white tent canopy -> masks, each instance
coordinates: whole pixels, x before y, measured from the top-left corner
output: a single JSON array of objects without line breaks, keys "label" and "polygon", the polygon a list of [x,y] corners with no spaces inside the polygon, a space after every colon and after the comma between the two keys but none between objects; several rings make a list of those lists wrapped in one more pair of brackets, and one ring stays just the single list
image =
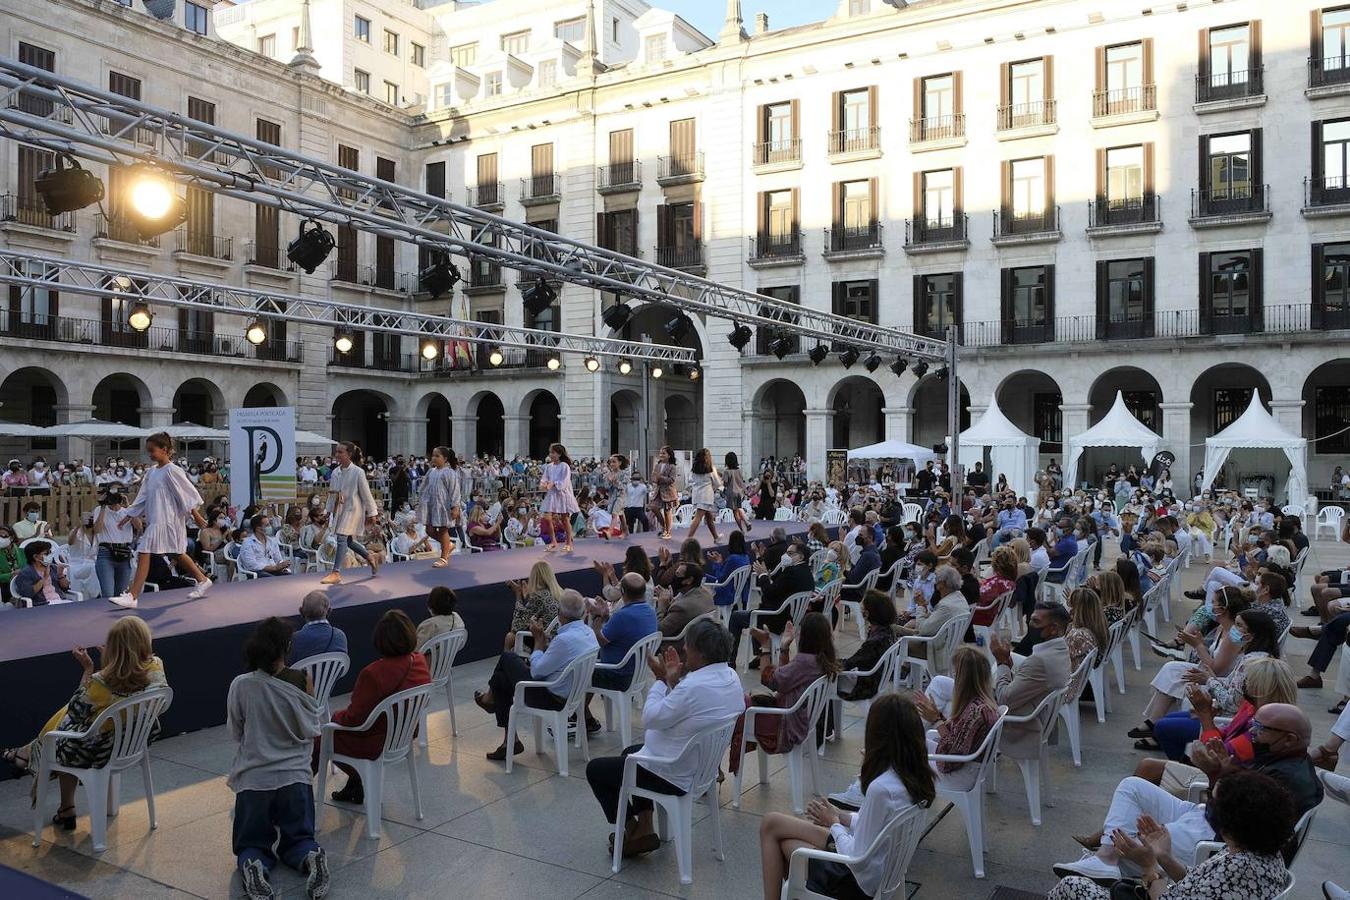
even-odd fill
[{"label": "white tent canopy", "polygon": [[328,437],[309,431],[297,430],[294,435],[297,446],[302,446],[317,447],[322,446],[331,448],[336,442],[333,438]]},{"label": "white tent canopy", "polygon": [[49,432],[45,427],[16,422],[0,421],[0,436],[11,437],[37,437],[46,436]]},{"label": "white tent canopy", "polygon": [[1236,449],[1259,449],[1281,450],[1289,461],[1290,470],[1286,486],[1289,503],[1302,504],[1307,494],[1307,476],[1306,472],[1307,440],[1292,433],[1279,424],[1261,403],[1258,392],[1253,391],[1251,402],[1245,412],[1216,435],[1206,438],[1203,489],[1207,489],[1217,476],[1232,451]]},{"label": "white tent canopy", "polygon": [[217,429],[188,422],[174,424],[162,429],[176,440],[189,441],[228,441],[230,437],[228,431]]},{"label": "white tent canopy", "polygon": [[1134,447],[1139,449],[1145,463],[1150,464],[1162,443],[1162,437],[1138,420],[1126,407],[1122,392],[1118,391],[1113,407],[1102,420],[1081,434],[1070,438],[1068,442],[1069,452],[1065,467],[1066,483],[1076,478],[1079,462],[1085,449],[1092,447]]},{"label": "white tent canopy", "polygon": [[154,430],[118,423],[91,419],[79,422],[60,424],[45,429],[43,436],[52,437],[68,437],[94,439],[128,439],[148,437]]},{"label": "white tent canopy", "polygon": [[1002,412],[995,397],[991,397],[989,405],[978,421],[960,435],[959,461],[972,469],[975,461],[982,461],[984,448],[990,449],[990,475],[992,485],[999,472],[1006,477],[1010,488],[1019,495],[1029,495],[1035,486],[1035,476],[1039,466],[1040,439],[1021,431]]},{"label": "white tent canopy", "polygon": [[918,465],[939,457],[930,449],[898,440],[890,440],[848,451],[848,460],[880,460],[903,459],[913,460]]}]

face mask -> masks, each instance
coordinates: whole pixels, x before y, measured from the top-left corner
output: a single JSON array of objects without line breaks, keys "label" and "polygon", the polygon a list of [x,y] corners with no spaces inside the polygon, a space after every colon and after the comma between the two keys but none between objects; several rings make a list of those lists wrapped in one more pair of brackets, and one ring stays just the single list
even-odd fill
[{"label": "face mask", "polygon": [[7,548],[11,546],[12,542],[11,538],[7,537],[0,537],[0,548]]},{"label": "face mask", "polygon": [[38,522],[39,518],[39,512],[29,512],[26,516],[27,521],[34,523]]},{"label": "face mask", "polygon": [[1237,646],[1243,646],[1247,643],[1247,639],[1244,638],[1241,631],[1235,625],[1230,627],[1228,635],[1231,642]]},{"label": "face mask", "polygon": [[263,528],[265,534],[270,537],[275,533],[275,529],[272,525],[268,525]]},{"label": "face mask", "polygon": [[318,509],[322,504],[322,499],[316,497],[311,500],[311,506]]},{"label": "face mask", "polygon": [[45,555],[34,556],[33,561],[37,566],[45,566],[47,562],[47,556]]},{"label": "face mask", "polygon": [[1270,761],[1275,757],[1268,744],[1252,741],[1253,759],[1255,767],[1259,768]]},{"label": "face mask", "polygon": [[915,569],[916,575],[921,578],[926,576],[928,573],[928,566],[924,564],[916,564]]},{"label": "face mask", "polygon": [[832,550],[827,550],[826,557],[827,562],[835,562],[839,559],[836,551]]},{"label": "face mask", "polygon": [[227,519],[222,518],[218,518],[215,523],[216,528],[221,529],[227,528],[228,523]]},{"label": "face mask", "polygon": [[37,462],[39,463],[35,463],[34,467],[37,471],[41,471],[45,469],[45,464],[41,462]]}]

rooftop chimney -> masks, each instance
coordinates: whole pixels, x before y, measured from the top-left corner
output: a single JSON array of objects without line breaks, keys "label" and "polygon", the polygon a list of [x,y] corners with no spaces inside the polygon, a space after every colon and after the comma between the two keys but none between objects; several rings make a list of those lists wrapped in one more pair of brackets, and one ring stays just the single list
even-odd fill
[{"label": "rooftop chimney", "polygon": [[754,34],[759,35],[766,34],[769,29],[769,19],[767,13],[760,12],[755,15],[755,23]]}]

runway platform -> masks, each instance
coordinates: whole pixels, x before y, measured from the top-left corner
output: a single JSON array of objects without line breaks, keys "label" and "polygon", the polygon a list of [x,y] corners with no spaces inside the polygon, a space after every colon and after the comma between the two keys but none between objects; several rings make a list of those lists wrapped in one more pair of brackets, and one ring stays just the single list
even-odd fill
[{"label": "runway platform", "polygon": [[[332,597],[331,622],[346,632],[353,666],[334,693],[348,692],[357,672],[376,657],[369,637],[375,622],[389,608],[399,608],[417,622],[426,617],[426,595],[433,586],[446,585],[454,589],[470,638],[458,661],[469,662],[500,654],[515,600],[505,580],[525,578],[536,560],[549,559],[561,585],[591,596],[599,592],[600,580],[592,562],[620,563],[630,541],[578,540],[573,554],[545,553],[541,546],[452,557],[451,566],[437,570],[429,560],[386,564],[374,579],[367,569],[347,569],[342,585],[322,587],[319,575],[298,575],[216,585],[205,599],[186,600],[187,590],[143,594],[137,611],[153,630],[155,650],[162,659],[175,700],[161,722],[164,737],[223,724],[228,684],[242,669],[242,644],[256,622],[273,615],[298,620],[299,600],[310,590],[323,587]],[[0,690],[4,695],[5,715],[0,716],[0,747],[14,746],[32,738],[49,717],[69,699],[79,681],[80,669],[70,652],[73,647],[100,645],[114,619],[131,613],[100,600],[0,613]],[[674,540],[663,542],[650,533],[632,537],[654,558],[663,544],[675,553],[686,532],[677,528]],[[749,538],[766,541],[773,526],[783,526],[790,536],[806,531],[806,524],[760,522]]]}]

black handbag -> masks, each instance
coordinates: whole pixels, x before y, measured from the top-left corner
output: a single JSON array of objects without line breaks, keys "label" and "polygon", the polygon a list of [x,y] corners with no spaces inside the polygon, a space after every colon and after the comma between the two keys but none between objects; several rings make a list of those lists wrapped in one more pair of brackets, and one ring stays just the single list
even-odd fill
[{"label": "black handbag", "polygon": [[107,550],[111,561],[119,563],[128,562],[132,560],[132,552],[129,544],[105,544],[104,546]]}]

